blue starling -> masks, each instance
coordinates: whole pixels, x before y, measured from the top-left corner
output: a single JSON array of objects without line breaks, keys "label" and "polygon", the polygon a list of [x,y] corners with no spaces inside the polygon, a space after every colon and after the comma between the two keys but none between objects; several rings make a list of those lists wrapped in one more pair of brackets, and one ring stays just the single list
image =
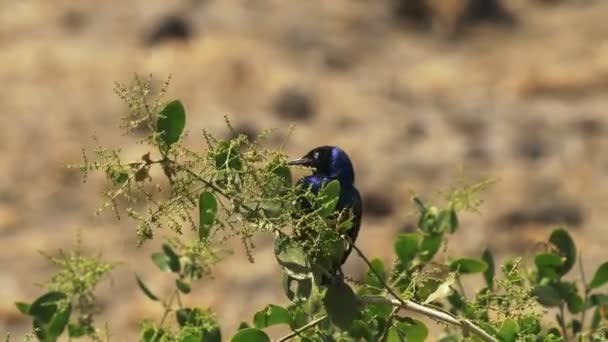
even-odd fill
[{"label": "blue starling", "polygon": [[[319,191],[323,185],[328,183],[334,180],[338,180],[340,184],[340,190],[339,199],[336,207],[336,211],[351,210],[353,217],[352,226],[347,232],[349,239],[354,243],[357,238],[360,227],[362,215],[362,201],[359,193],[354,184],[354,170],[351,162],[347,154],[340,148],[333,146],[322,146],[313,149],[301,158],[287,163],[290,165],[299,165],[312,168],[313,174],[300,179],[297,184],[305,188],[309,188],[315,193]],[[352,250],[352,246],[349,245],[346,250],[340,263],[341,266],[345,262]]]}]

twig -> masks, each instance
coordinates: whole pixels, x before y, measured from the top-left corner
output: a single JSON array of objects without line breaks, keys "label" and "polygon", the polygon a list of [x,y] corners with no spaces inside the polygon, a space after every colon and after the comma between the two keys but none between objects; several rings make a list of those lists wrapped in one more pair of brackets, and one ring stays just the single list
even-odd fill
[{"label": "twig", "polygon": [[399,306],[395,306],[391,312],[388,318],[385,328],[382,333],[380,337],[378,339],[379,342],[383,342],[387,338],[388,332],[392,324],[392,321],[394,317],[398,312],[399,310]]},{"label": "twig", "polygon": [[477,336],[484,341],[489,342],[498,342],[498,340],[493,337],[476,325],[468,320],[461,320],[451,315],[408,300],[400,301],[396,299],[390,299],[380,296],[366,296],[361,298],[362,301],[369,304],[386,303],[400,308],[401,309],[420,314],[437,321],[456,326]]},{"label": "twig", "polygon": [[286,341],[298,335],[302,332],[308,329],[317,325],[326,319],[328,318],[327,314],[316,319],[297,329],[296,329],[290,333],[278,339],[276,342],[281,342]]},{"label": "twig", "polygon": [[568,331],[566,326],[564,314],[565,314],[564,308],[564,304],[562,303],[559,309],[558,322],[559,325],[562,331],[563,336],[566,341],[568,341]]},{"label": "twig", "polygon": [[[385,281],[373,268],[370,261],[368,259],[363,253],[352,241],[347,235],[345,238],[352,247],[363,260],[385,288],[395,299],[388,299],[383,297],[379,297],[382,302],[390,302],[392,306],[397,306],[402,309],[414,312],[442,322],[460,327],[463,331],[469,331],[483,340],[487,342],[498,342],[498,340],[493,337],[476,325],[468,320],[459,319],[451,315],[425,306],[411,301],[402,299],[393,289],[389,287]],[[371,297],[365,297],[363,298],[369,300]],[[377,298],[374,302],[378,302]]]},{"label": "twig", "polygon": [[[578,262],[579,260],[579,267],[584,289],[584,303],[588,303],[589,301],[589,289],[587,285],[586,278],[583,265],[582,257],[582,253],[579,253]],[[582,329],[584,329],[586,316],[586,309],[585,307],[582,311],[581,316],[581,325]]]}]

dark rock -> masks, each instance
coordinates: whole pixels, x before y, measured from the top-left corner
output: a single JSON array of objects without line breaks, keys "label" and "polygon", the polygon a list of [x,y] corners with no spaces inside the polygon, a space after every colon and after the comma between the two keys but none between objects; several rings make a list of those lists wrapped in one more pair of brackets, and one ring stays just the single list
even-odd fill
[{"label": "dark rock", "polygon": [[315,101],[310,94],[299,89],[291,87],[293,88],[287,88],[281,91],[276,100],[274,106],[274,110],[277,115],[286,119],[303,121],[305,120],[309,120],[316,114],[317,110]]},{"label": "dark rock", "polygon": [[330,48],[325,51],[324,60],[325,66],[329,69],[333,71],[345,71],[351,68],[356,62],[356,57],[354,51],[347,51],[346,49]]},{"label": "dark rock", "polygon": [[534,207],[515,209],[502,216],[499,221],[503,227],[514,228],[518,226],[527,225],[531,225],[548,226],[564,224],[570,227],[580,227],[584,221],[584,214],[582,209],[576,205],[559,203],[538,207]]},{"label": "dark rock", "polygon": [[544,142],[540,138],[533,136],[528,136],[526,137],[522,137],[520,141],[517,144],[516,148],[516,152],[517,156],[533,161],[539,160],[544,157],[548,154],[547,148]]},{"label": "dark rock", "polygon": [[407,142],[411,143],[415,143],[423,139],[427,136],[427,130],[426,126],[422,123],[418,121],[414,121],[409,123],[408,123],[406,127],[406,138]]},{"label": "dark rock", "polygon": [[367,217],[382,218],[391,215],[394,211],[394,207],[392,202],[390,198],[385,195],[381,193],[375,193],[373,192],[364,194],[362,199],[363,203],[363,215]]},{"label": "dark rock", "polygon": [[146,45],[155,45],[172,40],[187,40],[191,38],[193,34],[193,30],[189,22],[181,16],[172,15],[163,18],[158,21],[146,36],[145,41]]},{"label": "dark rock", "polygon": [[485,163],[487,163],[491,161],[491,155],[484,146],[480,144],[476,144],[474,145],[469,147],[466,153],[465,157],[469,160],[476,162]]},{"label": "dark rock", "polygon": [[75,32],[79,31],[85,27],[88,22],[88,16],[83,12],[79,10],[74,9],[70,9],[65,12],[61,18],[61,24],[67,31]]},{"label": "dark rock", "polygon": [[572,123],[575,130],[584,136],[590,137],[594,136],[598,136],[604,132],[605,128],[602,122],[596,119],[592,118],[583,118],[578,120],[577,120]]},{"label": "dark rock", "polygon": [[466,19],[469,21],[485,21],[494,23],[511,25],[515,23],[515,17],[503,5],[501,0],[471,0],[467,12]]},{"label": "dark rock", "polygon": [[399,22],[413,25],[418,28],[429,28],[430,26],[432,17],[431,12],[427,5],[425,0],[392,0],[392,11],[393,17],[399,21]]},{"label": "dark rock", "polygon": [[233,131],[229,133],[228,139],[233,139],[237,137],[241,134],[243,134],[247,136],[247,138],[250,142],[255,140],[259,134],[260,133],[258,129],[254,126],[250,124],[243,123],[236,126],[235,126]]}]

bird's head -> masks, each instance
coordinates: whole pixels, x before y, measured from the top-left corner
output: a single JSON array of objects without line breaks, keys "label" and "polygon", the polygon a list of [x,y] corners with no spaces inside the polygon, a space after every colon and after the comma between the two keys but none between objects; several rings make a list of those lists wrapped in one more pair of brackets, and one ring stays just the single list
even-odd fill
[{"label": "bird's head", "polygon": [[289,162],[288,165],[298,165],[312,168],[315,174],[326,176],[333,179],[338,179],[342,185],[352,185],[354,182],[354,170],[349,157],[342,149],[334,146],[322,146],[313,149],[303,156],[302,158]]}]

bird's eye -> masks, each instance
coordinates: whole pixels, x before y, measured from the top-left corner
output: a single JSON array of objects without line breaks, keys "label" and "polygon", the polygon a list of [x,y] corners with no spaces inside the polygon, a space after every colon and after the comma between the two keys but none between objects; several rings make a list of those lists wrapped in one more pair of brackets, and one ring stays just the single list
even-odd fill
[{"label": "bird's eye", "polygon": [[314,152],[313,157],[314,159],[318,159],[319,157],[319,152]]}]

